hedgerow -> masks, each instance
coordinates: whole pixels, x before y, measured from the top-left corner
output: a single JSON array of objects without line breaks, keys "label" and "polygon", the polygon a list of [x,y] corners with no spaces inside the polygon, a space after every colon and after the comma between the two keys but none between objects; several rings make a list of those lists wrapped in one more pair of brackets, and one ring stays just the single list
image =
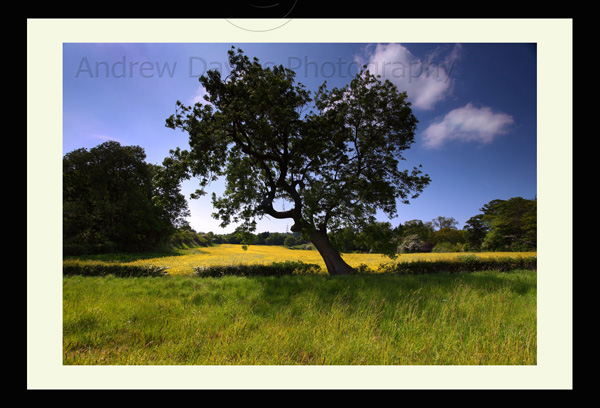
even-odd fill
[{"label": "hedgerow", "polygon": [[282,262],[273,262],[270,264],[246,264],[224,265],[215,265],[199,267],[194,267],[194,275],[201,277],[212,277],[229,276],[233,275],[238,276],[278,276],[298,274],[313,274],[321,272],[321,267],[315,264],[305,263],[301,261],[286,261]]},{"label": "hedgerow", "polygon": [[168,267],[151,265],[136,265],[117,263],[112,263],[89,261],[82,262],[77,260],[65,260],[63,263],[63,276],[79,275],[86,276],[106,276],[111,275],[119,277],[149,277],[164,276],[169,275],[167,271]]},{"label": "hedgerow", "polygon": [[[444,260],[426,261],[422,260],[381,265],[375,273],[411,274],[450,273],[466,273],[470,272],[491,270],[501,272],[507,272],[513,270],[537,270],[537,257],[512,257],[484,258],[473,255],[466,255],[464,256],[459,256],[455,259],[449,260]],[[356,269],[360,273],[365,273],[368,268],[360,267]]]}]

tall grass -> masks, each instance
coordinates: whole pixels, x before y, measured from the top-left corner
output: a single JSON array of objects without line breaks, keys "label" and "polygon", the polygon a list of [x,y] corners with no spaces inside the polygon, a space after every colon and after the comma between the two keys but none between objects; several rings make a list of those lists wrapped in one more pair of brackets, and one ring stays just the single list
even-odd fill
[{"label": "tall grass", "polygon": [[331,278],[325,275],[289,275],[278,277],[246,277],[198,278],[190,275],[136,278],[67,276],[63,278],[63,364],[212,365],[523,365],[536,364],[537,339],[536,318],[536,271],[513,271],[509,273],[485,272],[424,275],[359,275]]}]

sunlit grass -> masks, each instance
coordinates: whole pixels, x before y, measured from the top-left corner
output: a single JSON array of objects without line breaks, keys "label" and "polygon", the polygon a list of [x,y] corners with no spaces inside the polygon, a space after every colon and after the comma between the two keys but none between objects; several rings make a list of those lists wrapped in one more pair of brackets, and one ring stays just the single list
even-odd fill
[{"label": "sunlit grass", "polygon": [[325,275],[269,277],[246,277],[198,278],[186,275],[154,278],[65,277],[63,281],[64,306],[63,311],[63,364],[176,365],[515,365],[534,365],[537,359],[536,298],[536,271],[515,271],[510,273],[480,272],[465,274],[409,275],[359,275],[331,278]]},{"label": "sunlit grass", "polygon": [[[63,278],[63,364],[176,365],[467,365],[533,365],[537,360],[536,271],[486,272],[417,275],[405,274],[364,274],[336,277],[328,277],[320,254],[314,250],[296,250],[273,246],[251,246],[245,251],[239,244],[180,250],[177,255],[164,254],[136,256],[97,257],[93,262],[115,262],[169,267],[169,277],[67,276]],[[298,261],[321,265],[322,275],[289,275],[277,277],[250,277],[228,276],[217,278],[193,276],[194,267],[271,262]],[[402,254],[395,260],[376,254],[343,254],[344,258],[352,266],[364,265],[376,271],[382,263],[451,260],[467,253]],[[475,253],[479,257],[529,257],[536,253],[496,253]]]}]

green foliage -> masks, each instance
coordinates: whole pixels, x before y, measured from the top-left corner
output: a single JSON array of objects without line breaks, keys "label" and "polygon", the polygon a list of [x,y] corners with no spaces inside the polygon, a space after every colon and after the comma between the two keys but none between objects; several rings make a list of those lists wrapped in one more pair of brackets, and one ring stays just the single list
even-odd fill
[{"label": "green foliage", "polygon": [[285,261],[283,262],[274,262],[270,264],[249,264],[221,265],[201,267],[194,267],[194,273],[196,276],[203,277],[242,276],[278,276],[304,274],[316,274],[321,273],[321,268],[319,265],[306,263],[299,261]]},{"label": "green foliage", "polygon": [[478,251],[482,249],[482,245],[486,235],[489,230],[489,225],[484,219],[484,214],[479,214],[470,218],[465,224],[463,229],[465,233],[465,239],[468,244],[472,250]]},{"label": "green foliage", "polygon": [[396,229],[396,239],[398,243],[398,253],[435,252],[494,251],[519,252],[527,252],[536,250],[537,228],[537,219],[536,200],[527,200],[520,197],[516,197],[508,200],[492,200],[481,208],[482,214],[475,215],[466,222],[462,230],[456,229],[457,221],[451,217],[438,217],[429,222],[424,222],[420,220],[411,220]]},{"label": "green foliage", "polygon": [[429,252],[433,246],[432,239],[434,231],[433,226],[431,222],[423,222],[422,220],[414,219],[405,222],[402,229],[403,234],[401,239],[399,240],[401,249],[400,252],[412,253],[417,252]]},{"label": "green foliage", "polygon": [[63,159],[63,246],[65,254],[99,253],[125,251],[141,251],[150,250],[164,242],[187,213],[187,204],[184,197],[179,193],[179,180],[173,177],[165,168],[145,163],[145,152],[140,146],[122,146],[117,142],[109,141],[89,150],[85,149],[78,149],[66,154]]},{"label": "green foliage", "polygon": [[[377,222],[358,227],[347,226],[330,232],[331,243],[339,251],[345,253],[377,253],[388,254],[392,253],[453,252],[482,251],[528,252],[536,249],[536,214],[534,201],[517,198],[506,201],[493,200],[481,209],[486,212],[469,218],[462,230],[456,229],[456,220],[451,217],[438,217],[430,222],[419,220],[410,220],[393,228],[388,222]],[[284,245],[288,236],[297,240],[297,245],[304,245],[310,242],[298,233],[277,233],[263,232],[252,236],[252,241],[259,245]],[[224,235],[211,235],[212,242],[238,244],[243,240],[236,234],[226,234]],[[517,204],[521,207],[525,207],[525,211],[520,212],[514,211],[517,215],[512,218],[502,216],[501,210],[504,205],[511,209],[512,204]]]},{"label": "green foliage", "polygon": [[478,271],[489,271],[506,272],[516,270],[537,270],[537,257],[516,257],[486,258],[478,257],[475,255],[460,256],[455,260],[417,261],[382,265],[375,273],[414,274],[458,273],[466,273]]},{"label": "green foliage", "polygon": [[431,252],[436,253],[447,253],[460,252],[464,252],[465,247],[461,244],[454,244],[450,242],[445,241],[437,243],[432,249]]},{"label": "green foliage", "polygon": [[[313,98],[303,85],[295,83],[295,72],[282,66],[263,67],[256,58],[251,60],[241,50],[232,48],[228,53],[231,72],[225,79],[218,70],[210,70],[198,79],[207,92],[206,104],[198,103],[192,107],[176,102],[176,113],[166,120],[166,127],[181,129],[189,134],[189,149],[171,151],[171,161],[177,168],[186,169],[182,176],[199,178],[201,196],[205,186],[217,177],[224,176],[227,183],[222,197],[213,196],[214,217],[220,220],[223,227],[238,222],[247,233],[254,230],[257,219],[266,216],[278,219],[289,218],[294,221],[291,231],[313,234],[311,240],[339,261],[337,265],[327,264],[330,271],[347,269],[327,239],[327,232],[347,226],[362,226],[374,222],[377,209],[391,217],[395,216],[397,201],[408,203],[409,199],[416,198],[431,181],[420,169],[402,170],[399,165],[404,153],[413,144],[417,121],[406,99],[407,95],[389,81],[384,81],[363,70],[345,87],[328,90],[324,82]],[[291,204],[291,209],[279,211],[272,207],[276,199]],[[317,110],[305,112],[312,107]]]},{"label": "green foliage", "polygon": [[214,235],[211,233],[208,234],[198,233],[189,226],[185,226],[177,229],[171,237],[169,241],[169,245],[174,248],[191,248],[200,246],[203,247],[209,246],[213,244]]},{"label": "green foliage", "polygon": [[76,260],[65,260],[63,263],[63,276],[70,276],[76,275],[87,276],[105,276],[112,275],[118,277],[155,277],[168,275],[167,267],[159,266],[149,266],[131,265],[120,263],[109,263],[97,261],[87,261],[83,262]]},{"label": "green foliage", "polygon": [[432,252],[460,252],[466,250],[466,240],[464,231],[449,227],[443,227],[438,230],[433,232],[432,237],[432,241],[435,245],[432,250]]},{"label": "green foliage", "polygon": [[481,209],[484,212],[481,218],[488,226],[488,230],[482,243],[482,248],[487,250],[510,251],[528,251],[536,248],[537,234],[537,200],[529,200],[519,197],[515,197],[508,200],[493,200]]},{"label": "green foliage", "polygon": [[265,239],[265,243],[268,245],[284,245],[286,237],[286,236],[280,233],[274,232],[276,233],[272,233]]},{"label": "green foliage", "polygon": [[361,229],[350,227],[345,227],[330,234],[333,245],[341,252],[349,253],[350,252],[375,253],[385,254],[393,258],[395,256],[397,248],[397,232],[394,230],[389,222],[374,222],[366,225]]},{"label": "green foliage", "polygon": [[453,217],[450,217],[438,216],[431,221],[432,226],[438,230],[456,230],[458,223]]},{"label": "green foliage", "polygon": [[420,234],[410,234],[404,236],[401,240],[400,244],[398,247],[398,253],[412,253],[425,252],[425,243],[421,238]]},{"label": "green foliage", "polygon": [[445,227],[435,231],[432,235],[432,240],[435,244],[445,242],[453,244],[465,243],[465,240],[463,231],[453,228]]},{"label": "green foliage", "polygon": [[284,245],[288,247],[292,247],[296,245],[297,245],[297,240],[292,236],[287,236],[284,241]]}]

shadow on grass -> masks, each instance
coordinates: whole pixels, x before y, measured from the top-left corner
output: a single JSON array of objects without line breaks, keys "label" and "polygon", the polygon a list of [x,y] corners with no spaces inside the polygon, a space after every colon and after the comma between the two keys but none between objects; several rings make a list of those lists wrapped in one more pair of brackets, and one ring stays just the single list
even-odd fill
[{"label": "shadow on grass", "polygon": [[506,290],[520,296],[535,292],[537,288],[536,271],[515,271],[513,272],[501,272],[461,273],[453,274],[447,273],[415,275],[359,275],[339,277],[331,277],[324,275],[268,277],[250,277],[242,279],[254,280],[253,284],[262,286],[262,294],[260,301],[263,310],[284,309],[292,305],[302,298],[312,298],[315,305],[322,307],[329,307],[333,304],[362,305],[381,302],[400,303],[411,297],[436,298],[448,297],[461,285],[465,285],[474,291],[484,293],[493,293]]}]

